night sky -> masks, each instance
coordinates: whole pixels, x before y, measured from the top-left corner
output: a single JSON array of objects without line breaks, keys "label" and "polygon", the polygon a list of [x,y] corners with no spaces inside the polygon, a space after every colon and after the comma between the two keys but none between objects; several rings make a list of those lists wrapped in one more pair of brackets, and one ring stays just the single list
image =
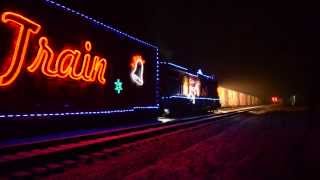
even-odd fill
[{"label": "night sky", "polygon": [[197,69],[202,68],[204,72],[216,74],[220,84],[230,88],[239,90],[263,97],[274,95],[283,96],[298,94],[304,95],[313,93],[316,67],[314,63],[318,45],[319,24],[320,16],[316,5],[303,1],[296,2],[292,1],[237,1],[223,0],[213,1],[209,0],[179,1],[117,1],[85,0],[64,0],[65,4],[74,7],[122,30],[154,44],[160,47],[162,59],[169,59],[174,62]]}]

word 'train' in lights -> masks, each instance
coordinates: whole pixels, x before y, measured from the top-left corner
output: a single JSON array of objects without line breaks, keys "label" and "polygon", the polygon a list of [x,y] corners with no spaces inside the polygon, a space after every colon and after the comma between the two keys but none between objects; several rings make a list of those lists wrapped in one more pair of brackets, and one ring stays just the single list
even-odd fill
[{"label": "word 'train' in lights", "polygon": [[[48,77],[59,78],[68,78],[75,80],[82,80],[86,82],[96,82],[102,84],[102,85],[106,83],[105,76],[107,65],[107,60],[98,56],[91,57],[90,51],[92,50],[92,45],[90,41],[85,41],[85,54],[81,57],[83,53],[79,50],[75,49],[64,49],[56,55],[49,45],[48,37],[43,36],[38,39],[39,48],[36,56],[32,63],[26,69],[32,73],[41,68],[41,73]],[[35,35],[39,33],[41,29],[41,25],[19,14],[12,12],[4,12],[1,17],[1,21],[6,24],[12,26],[15,31],[19,32],[13,44],[15,45],[12,57],[7,59],[11,59],[10,65],[3,74],[0,74],[0,86],[8,86],[16,80],[22,69],[25,63],[25,57],[28,51],[28,47],[31,34]]]},{"label": "word 'train' in lights", "polygon": [[143,76],[144,70],[144,65],[145,61],[143,60],[141,56],[135,55],[137,56],[133,56],[132,61],[130,65],[131,65],[131,71],[130,75],[131,79],[136,85],[141,86],[144,84]]},{"label": "word 'train' in lights", "polygon": [[123,83],[119,80],[121,79],[117,79],[114,83],[114,87],[115,85],[114,89],[118,95],[119,94],[120,94],[123,89],[122,85]]}]

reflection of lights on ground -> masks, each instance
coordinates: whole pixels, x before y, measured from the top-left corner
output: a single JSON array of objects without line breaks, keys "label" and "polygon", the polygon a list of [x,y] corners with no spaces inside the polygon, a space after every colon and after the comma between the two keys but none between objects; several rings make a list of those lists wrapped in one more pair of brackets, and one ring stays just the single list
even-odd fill
[{"label": "reflection of lights on ground", "polygon": [[262,108],[271,108],[268,106],[264,105],[260,105],[258,106],[243,107],[239,107],[224,109],[217,109],[208,111],[209,113],[205,115],[187,117],[183,118],[175,119],[176,118],[158,117],[157,121],[158,120],[160,122],[165,123],[173,121],[183,121],[190,120],[194,119],[199,118],[210,116],[212,116],[212,114],[210,113],[217,114],[223,114],[235,112],[242,112],[246,111],[250,112],[253,111],[257,111],[257,109]]},{"label": "reflection of lights on ground", "polygon": [[176,120],[176,119],[171,118],[159,117],[158,116],[158,121],[163,122],[161,123],[165,123]]},{"label": "reflection of lights on ground", "polygon": [[219,111],[218,109],[216,110],[208,110],[208,113],[215,113]]},{"label": "reflection of lights on ground", "polygon": [[242,107],[238,108],[240,107],[231,108],[221,109],[216,110],[215,112],[216,114],[220,114],[234,112],[241,112],[243,111],[255,109],[261,107],[265,107],[264,105],[260,105],[258,106]]}]

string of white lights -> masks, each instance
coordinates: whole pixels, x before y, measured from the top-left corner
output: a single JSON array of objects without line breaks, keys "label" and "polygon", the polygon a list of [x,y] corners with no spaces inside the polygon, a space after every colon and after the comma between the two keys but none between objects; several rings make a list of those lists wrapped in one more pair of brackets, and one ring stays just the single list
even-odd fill
[{"label": "string of white lights", "polygon": [[208,79],[212,79],[213,81],[214,77],[214,76],[207,75],[205,74],[199,69],[196,74],[191,73],[189,69],[180,65],[175,64],[171,62],[167,62],[163,61],[159,63],[162,64],[166,64],[171,66],[177,69],[182,70],[182,72],[189,75],[194,77],[198,77],[199,75],[204,77]]},{"label": "string of white lights", "polygon": [[[190,99],[190,97],[179,95],[174,95],[172,96],[165,96],[161,98],[163,99]],[[219,101],[219,98],[215,98],[203,97],[195,97],[196,100],[206,100],[215,101]]]},{"label": "string of white lights", "polygon": [[135,110],[150,109],[157,109],[160,107],[156,106],[134,106],[133,108],[114,110],[95,111],[88,111],[70,112],[51,113],[40,113],[22,114],[4,114],[0,115],[0,118],[10,118],[29,117],[38,117],[55,116],[66,116],[85,115],[93,115],[91,114],[97,115],[98,113],[98,115],[119,113],[130,112],[134,112]]},{"label": "string of white lights", "polygon": [[81,17],[95,24],[103,27],[106,29],[116,33],[119,35],[124,36],[130,39],[141,43],[147,46],[155,48],[159,48],[156,46],[151,44],[137,38],[133,36],[123,32],[115,28],[100,21],[77,10],[75,10],[59,3],[53,0],[43,0],[46,2],[57,7],[62,9],[67,12]]}]

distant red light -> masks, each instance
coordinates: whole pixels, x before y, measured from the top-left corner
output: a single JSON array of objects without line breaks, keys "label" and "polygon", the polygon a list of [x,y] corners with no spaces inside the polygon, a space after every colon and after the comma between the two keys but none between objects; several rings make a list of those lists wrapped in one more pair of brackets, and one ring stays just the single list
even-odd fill
[{"label": "distant red light", "polygon": [[273,103],[277,103],[278,101],[278,97],[273,96],[271,99]]}]

